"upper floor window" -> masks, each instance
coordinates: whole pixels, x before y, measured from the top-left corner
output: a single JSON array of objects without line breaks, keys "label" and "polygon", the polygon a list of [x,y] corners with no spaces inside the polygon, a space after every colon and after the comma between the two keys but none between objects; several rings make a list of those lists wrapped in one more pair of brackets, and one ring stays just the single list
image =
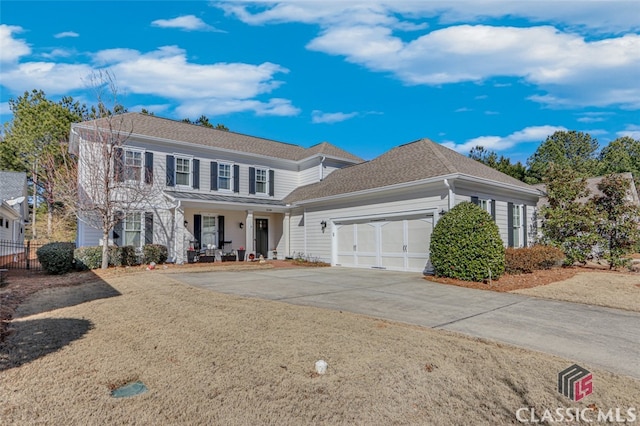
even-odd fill
[{"label": "upper floor window", "polygon": [[260,169],[256,168],[255,175],[255,188],[257,194],[266,194],[268,189],[268,185],[267,170],[265,169]]},{"label": "upper floor window", "polygon": [[176,157],[175,161],[176,161],[175,167],[176,183],[177,185],[190,186],[191,184],[190,180],[191,174],[191,159],[182,157]]},{"label": "upper floor window", "polygon": [[143,165],[142,160],[142,153],[139,151],[134,151],[126,150],[124,153],[124,179],[126,180],[139,182],[141,181]]},{"label": "upper floor window", "polygon": [[231,190],[232,172],[232,168],[231,164],[221,163],[218,166],[218,189],[227,190]]}]

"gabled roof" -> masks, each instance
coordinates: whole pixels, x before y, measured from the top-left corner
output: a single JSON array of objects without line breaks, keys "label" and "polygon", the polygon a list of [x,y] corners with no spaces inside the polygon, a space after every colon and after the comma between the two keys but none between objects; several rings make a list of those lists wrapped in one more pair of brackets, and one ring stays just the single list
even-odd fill
[{"label": "gabled roof", "polygon": [[518,180],[434,142],[428,139],[423,139],[397,147],[370,161],[336,170],[320,182],[301,187],[295,190],[285,198],[285,202],[292,203],[304,200],[315,199],[356,192],[456,174],[479,178],[521,188],[530,191],[532,187]]},{"label": "gabled roof", "polygon": [[14,199],[25,195],[24,191],[26,187],[27,178],[25,172],[0,171],[0,201]]},{"label": "gabled roof", "polygon": [[[265,156],[281,159],[297,161],[316,155],[330,155],[354,163],[362,162],[362,159],[326,142],[319,144],[307,149],[298,145],[290,144],[228,131],[220,130],[174,120],[138,113],[126,113],[112,117],[113,128],[131,132],[132,138],[137,135],[150,138],[154,138],[178,142],[185,142],[215,148]],[[106,126],[108,120],[103,118],[74,125],[91,130],[95,125]]]}]

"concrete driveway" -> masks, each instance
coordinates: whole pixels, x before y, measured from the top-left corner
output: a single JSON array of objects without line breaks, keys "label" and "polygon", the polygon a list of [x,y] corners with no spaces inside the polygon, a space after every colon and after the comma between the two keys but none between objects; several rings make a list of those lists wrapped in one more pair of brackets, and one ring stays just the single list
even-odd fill
[{"label": "concrete driveway", "polygon": [[175,274],[174,278],[187,284],[225,293],[352,312],[397,321],[453,331],[502,342],[567,358],[571,362],[582,363],[587,368],[594,366],[640,379],[640,314],[621,310],[540,299],[519,295],[470,289],[427,282],[419,274],[376,270],[332,267],[327,268],[273,269],[254,271],[226,272],[199,272]]}]

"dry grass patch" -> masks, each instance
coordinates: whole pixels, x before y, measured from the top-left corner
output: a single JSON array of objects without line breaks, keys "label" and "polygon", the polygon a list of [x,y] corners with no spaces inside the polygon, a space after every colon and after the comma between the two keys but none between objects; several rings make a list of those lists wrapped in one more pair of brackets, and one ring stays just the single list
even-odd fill
[{"label": "dry grass patch", "polygon": [[[560,358],[445,332],[328,310],[232,296],[181,285],[166,274],[153,272],[107,276],[92,286],[109,286],[117,296],[97,299],[48,312],[36,313],[49,307],[37,293],[19,309],[12,324],[15,330],[0,349],[0,419],[7,424],[282,424],[495,424],[516,423],[515,412],[520,407],[548,408],[565,407],[632,407],[640,398],[640,382],[582,365],[594,372],[594,394],[575,404],[556,392],[557,373],[573,363]],[[114,399],[109,395],[113,387],[134,380],[143,381],[150,391],[132,398]],[[326,376],[312,373],[317,359],[324,359],[330,364]],[[74,288],[53,290],[45,299],[55,299],[54,292],[69,293],[59,299],[70,298]]]},{"label": "dry grass patch", "polygon": [[580,273],[571,278],[561,281],[538,287],[513,291],[515,293],[539,297],[608,307],[640,312],[640,275],[627,273],[593,272]]}]

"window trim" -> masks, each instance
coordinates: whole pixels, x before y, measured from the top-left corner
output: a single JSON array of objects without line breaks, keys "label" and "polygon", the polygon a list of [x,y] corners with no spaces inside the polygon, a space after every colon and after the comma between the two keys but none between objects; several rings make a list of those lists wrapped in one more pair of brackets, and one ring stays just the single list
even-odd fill
[{"label": "window trim", "polygon": [[[145,228],[144,219],[145,217],[143,212],[133,211],[135,212],[129,212],[125,214],[122,220],[122,246],[132,245],[136,248],[140,248],[144,245],[145,237],[144,232]],[[138,245],[131,244],[127,244],[127,233],[136,231],[139,235]],[[128,224],[136,224],[136,222],[140,229],[128,229]],[[133,215],[139,215],[139,220],[135,221],[128,218]]]},{"label": "window trim", "polygon": [[[217,176],[218,174],[217,180],[218,179],[217,183],[218,185],[217,190],[227,192],[233,192],[234,170],[234,163],[222,161],[218,161],[218,171]],[[229,176],[222,176],[222,173],[221,173],[223,166],[228,167]],[[221,179],[226,179],[228,183],[228,188],[223,187],[221,184]]]},{"label": "window trim", "polygon": [[[255,195],[265,196],[269,195],[269,169],[267,168],[255,167],[255,176],[254,181]],[[264,172],[264,181],[259,181],[258,176],[260,172]],[[259,183],[264,184],[264,191],[258,191]]]},{"label": "window trim", "polygon": [[[181,154],[174,154],[174,182],[176,187],[187,188],[192,188],[193,182],[193,161],[194,157],[192,156]],[[178,166],[179,160],[187,160],[189,165],[189,169],[187,173],[188,179],[188,183],[186,184],[178,183]],[[183,174],[186,172],[179,172]]]},{"label": "window trim", "polygon": [[[139,183],[143,182],[145,170],[145,161],[144,157],[145,151],[141,149],[130,148],[124,146],[122,156],[122,173],[124,174],[123,179],[124,182],[132,182]],[[136,179],[130,179],[128,170],[132,169],[135,166],[132,166],[127,163],[127,154],[137,154],[140,156],[139,161],[140,161],[139,170],[139,177]]]}]

